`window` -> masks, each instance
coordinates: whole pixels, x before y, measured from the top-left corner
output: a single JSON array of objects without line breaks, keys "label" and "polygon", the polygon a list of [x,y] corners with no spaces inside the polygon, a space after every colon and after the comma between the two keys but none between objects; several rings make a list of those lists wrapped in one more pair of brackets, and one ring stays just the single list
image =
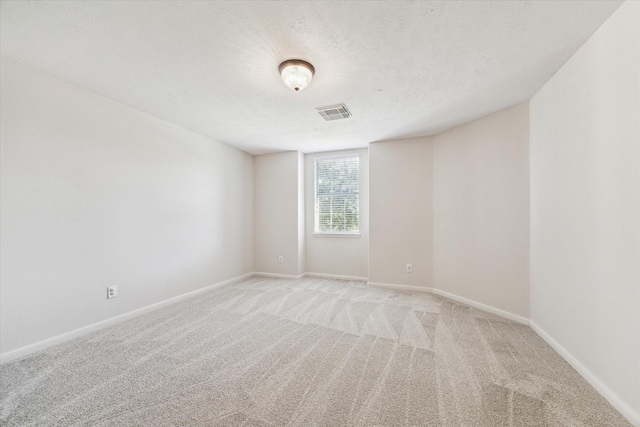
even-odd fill
[{"label": "window", "polygon": [[354,155],[344,156],[318,157],[314,159],[315,203],[315,232],[323,234],[359,234],[359,155]]}]

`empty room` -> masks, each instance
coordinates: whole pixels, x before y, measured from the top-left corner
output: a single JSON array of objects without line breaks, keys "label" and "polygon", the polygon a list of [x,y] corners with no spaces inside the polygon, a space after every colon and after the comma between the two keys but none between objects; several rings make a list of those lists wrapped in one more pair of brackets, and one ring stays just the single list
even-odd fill
[{"label": "empty room", "polygon": [[0,426],[640,426],[640,1],[164,1],[0,1]]}]

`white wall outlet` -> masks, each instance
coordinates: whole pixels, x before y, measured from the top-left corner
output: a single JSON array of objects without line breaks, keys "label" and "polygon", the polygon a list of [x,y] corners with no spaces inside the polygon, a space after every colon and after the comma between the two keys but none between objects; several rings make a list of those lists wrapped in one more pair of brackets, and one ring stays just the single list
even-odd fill
[{"label": "white wall outlet", "polygon": [[107,299],[109,299],[117,297],[117,286],[108,286],[107,289]]},{"label": "white wall outlet", "polygon": [[284,259],[284,258],[281,254],[278,258],[278,262],[281,263],[283,263]]},{"label": "white wall outlet", "polygon": [[413,269],[412,264],[407,264],[406,267],[406,272],[408,273],[412,273],[413,271]]}]

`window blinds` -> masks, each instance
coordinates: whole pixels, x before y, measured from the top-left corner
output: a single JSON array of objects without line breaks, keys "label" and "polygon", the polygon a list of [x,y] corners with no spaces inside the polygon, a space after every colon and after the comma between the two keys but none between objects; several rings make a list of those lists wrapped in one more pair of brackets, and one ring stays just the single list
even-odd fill
[{"label": "window blinds", "polygon": [[357,233],[359,229],[359,156],[344,157],[315,158],[315,233]]}]

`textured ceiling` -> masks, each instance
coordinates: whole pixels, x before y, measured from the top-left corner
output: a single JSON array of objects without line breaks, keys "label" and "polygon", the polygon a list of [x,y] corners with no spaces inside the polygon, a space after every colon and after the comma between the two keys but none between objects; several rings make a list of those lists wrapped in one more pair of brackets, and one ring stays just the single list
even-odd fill
[{"label": "textured ceiling", "polygon": [[[285,150],[309,152],[361,147],[375,141],[433,134],[531,98],[622,2],[618,1],[591,1],[325,2],[91,1],[4,1],[0,4],[1,54],[145,112],[255,154]],[[292,58],[306,59],[316,67],[316,75],[310,87],[298,94],[285,87],[276,71],[279,62]],[[325,122],[314,108],[344,102],[354,116],[343,121]]]}]

